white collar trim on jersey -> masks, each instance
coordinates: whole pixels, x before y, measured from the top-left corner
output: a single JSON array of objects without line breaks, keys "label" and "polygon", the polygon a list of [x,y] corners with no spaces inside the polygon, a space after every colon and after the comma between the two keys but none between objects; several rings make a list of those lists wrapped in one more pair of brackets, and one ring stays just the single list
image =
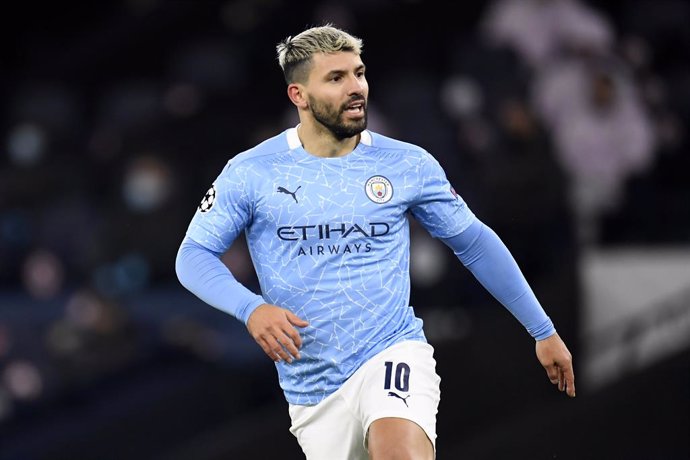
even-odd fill
[{"label": "white collar trim on jersey", "polygon": [[[289,148],[292,149],[302,146],[302,144],[299,138],[297,130],[298,124],[296,127],[288,129],[286,134]],[[368,146],[372,146],[372,138],[371,133],[367,130],[361,131],[360,139],[360,143]]]}]

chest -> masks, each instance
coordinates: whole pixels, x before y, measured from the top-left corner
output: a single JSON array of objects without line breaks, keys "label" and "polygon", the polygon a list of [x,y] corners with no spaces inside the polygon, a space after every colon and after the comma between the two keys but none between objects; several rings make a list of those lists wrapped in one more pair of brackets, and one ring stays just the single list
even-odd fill
[{"label": "chest", "polygon": [[364,162],[347,164],[331,164],[326,162],[318,165],[290,165],[273,167],[261,183],[255,201],[254,220],[264,226],[276,227],[302,225],[319,225],[353,231],[371,231],[372,223],[396,220],[403,216],[413,195],[413,188],[405,186],[404,174],[391,165],[387,165]]}]

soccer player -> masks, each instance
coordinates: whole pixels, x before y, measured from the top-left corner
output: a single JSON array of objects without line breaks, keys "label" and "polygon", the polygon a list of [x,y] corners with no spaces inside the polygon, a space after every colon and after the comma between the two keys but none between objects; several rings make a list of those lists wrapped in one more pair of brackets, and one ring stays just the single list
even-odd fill
[{"label": "soccer player", "polygon": [[[446,243],[486,289],[514,315],[536,341],[536,353],[551,382],[572,397],[576,396],[571,356],[511,255],[497,235],[477,218],[450,185],[440,164],[423,148],[366,130],[368,87],[361,55],[362,40],[329,25],[311,28],[277,45],[278,59],[287,83],[287,95],[299,113],[300,124],[230,159],[211,187],[193,218],[177,255],[176,270],[182,284],[204,301],[246,323],[249,333],[276,364],[279,382],[289,404],[291,430],[309,460],[412,458],[433,459],[435,455],[435,427],[440,391],[432,348],[426,341],[421,322],[409,304],[409,213],[433,235]],[[218,258],[244,230],[262,293],[258,296],[237,282]]]}]

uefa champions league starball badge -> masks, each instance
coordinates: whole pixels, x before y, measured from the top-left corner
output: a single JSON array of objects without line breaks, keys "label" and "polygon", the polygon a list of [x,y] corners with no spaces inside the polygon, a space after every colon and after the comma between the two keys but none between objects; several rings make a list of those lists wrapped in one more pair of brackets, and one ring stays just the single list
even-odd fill
[{"label": "uefa champions league starball badge", "polygon": [[375,203],[382,204],[390,201],[393,195],[393,188],[391,182],[383,176],[376,175],[368,179],[365,185],[365,190],[368,198]]},{"label": "uefa champions league starball badge", "polygon": [[215,183],[206,193],[199,206],[199,211],[203,213],[208,212],[212,207],[215,202],[216,198],[216,194]]}]

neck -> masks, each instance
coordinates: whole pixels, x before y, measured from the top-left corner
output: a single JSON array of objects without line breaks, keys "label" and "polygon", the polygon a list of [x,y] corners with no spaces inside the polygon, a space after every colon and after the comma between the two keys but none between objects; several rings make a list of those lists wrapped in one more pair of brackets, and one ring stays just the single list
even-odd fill
[{"label": "neck", "polygon": [[330,131],[323,127],[318,127],[313,124],[301,123],[297,128],[298,135],[304,149],[309,153],[315,156],[327,158],[340,157],[348,154],[354,150],[358,144],[360,139],[360,134],[348,138],[340,139],[335,137]]}]

